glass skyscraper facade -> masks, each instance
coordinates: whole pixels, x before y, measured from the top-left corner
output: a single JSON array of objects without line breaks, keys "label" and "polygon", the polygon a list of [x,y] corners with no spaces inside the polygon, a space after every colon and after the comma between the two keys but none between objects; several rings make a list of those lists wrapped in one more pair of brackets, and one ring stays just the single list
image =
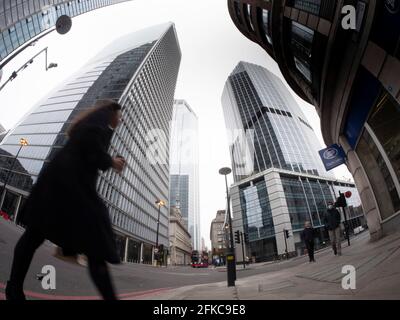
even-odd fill
[{"label": "glass skyscraper facade", "polygon": [[0,0],[0,61],[2,60],[25,43],[34,38],[41,33],[54,27],[57,19],[62,15],[67,15],[70,17],[74,17],[96,9],[115,4],[128,1],[130,0],[72,0],[68,1],[62,0],[21,0],[17,1],[11,0]]},{"label": "glass skyscraper facade", "polygon": [[353,195],[349,203],[352,221],[359,225],[363,216],[360,200],[354,184],[346,181],[339,181],[326,171],[317,152],[324,147],[319,144],[316,135],[295,101],[279,78],[264,68],[250,63],[240,62],[227,80],[222,97],[222,103],[230,145],[230,150],[235,184],[230,188],[233,212],[233,228],[249,234],[248,256],[253,256],[258,261],[271,259],[284,253],[286,249],[284,234],[284,230],[290,230],[292,237],[287,239],[289,252],[298,252],[302,246],[299,233],[303,228],[305,221],[310,221],[320,232],[317,245],[326,240],[327,236],[323,228],[323,218],[329,201],[334,201],[338,195],[338,191],[352,191]]},{"label": "glass skyscraper facade", "polygon": [[[75,75],[33,108],[7,136],[0,145],[0,178],[4,184],[4,177],[18,153],[5,194],[3,209],[12,215],[17,214],[21,203],[25,199],[42,168],[64,144],[67,138],[66,131],[70,123],[78,113],[93,105],[97,100],[107,98],[119,101],[122,106],[122,122],[115,132],[109,152],[114,156],[119,154],[125,157],[127,164],[121,175],[112,170],[102,173],[98,181],[98,191],[108,208],[116,232],[122,258],[128,261],[151,263],[153,246],[156,242],[158,211],[155,201],[159,199],[168,199],[169,181],[169,163],[168,158],[170,126],[172,115],[175,87],[180,63],[181,55],[174,25],[169,23],[140,31],[124,37],[112,43]],[[169,207],[161,207],[158,243],[168,247],[168,233]],[[20,137],[28,141],[28,146],[19,147]],[[163,159],[157,157],[156,152],[166,155]],[[19,217],[19,221],[23,221],[23,217]]]},{"label": "glass skyscraper facade", "polygon": [[192,246],[195,250],[200,250],[200,223],[199,200],[199,158],[198,150],[199,146],[198,135],[198,120],[197,116],[185,100],[175,100],[173,115],[171,126],[170,168],[170,192],[169,197],[171,206],[179,207],[185,224],[191,236]]},{"label": "glass skyscraper facade", "polygon": [[264,68],[250,63],[240,62],[230,76],[225,86],[222,101],[227,128],[229,132],[231,142],[230,147],[234,177],[235,182],[272,167],[291,171],[317,175],[330,176],[325,170],[316,150],[322,149],[318,143],[315,134],[294,99],[279,78]]}]

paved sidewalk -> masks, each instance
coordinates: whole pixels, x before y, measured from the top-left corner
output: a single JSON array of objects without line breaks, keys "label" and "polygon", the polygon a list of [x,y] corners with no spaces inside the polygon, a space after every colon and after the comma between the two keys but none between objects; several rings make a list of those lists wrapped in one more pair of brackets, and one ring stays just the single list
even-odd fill
[{"label": "paved sidewalk", "polygon": [[[296,264],[291,261],[255,266],[259,268],[265,268],[265,273],[259,275],[238,279],[235,287],[227,287],[226,281],[217,283],[183,287],[163,292],[143,299],[184,300],[228,300],[249,299],[253,300],[266,299],[315,299],[319,300],[336,299],[400,299],[400,233],[395,233],[376,242],[370,242],[368,231],[351,240],[351,246],[347,247],[347,242],[343,242],[342,248],[343,256],[334,256],[331,250],[322,250],[316,254],[317,263],[309,263],[306,257],[296,258]],[[356,290],[344,290],[341,285],[342,279],[345,275],[341,272],[344,265],[353,265],[356,269]]]}]

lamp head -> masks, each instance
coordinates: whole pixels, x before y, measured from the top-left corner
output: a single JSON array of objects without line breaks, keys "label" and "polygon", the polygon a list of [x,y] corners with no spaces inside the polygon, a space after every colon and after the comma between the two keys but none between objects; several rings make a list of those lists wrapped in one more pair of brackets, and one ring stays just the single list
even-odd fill
[{"label": "lamp head", "polygon": [[227,175],[231,173],[233,171],[228,167],[223,167],[225,168],[221,168],[219,171],[219,174],[223,175]]},{"label": "lamp head", "polygon": [[28,141],[26,139],[22,138],[20,140],[20,145],[23,146],[27,146],[28,145]]},{"label": "lamp head", "polygon": [[165,202],[162,200],[158,200],[155,202],[157,206],[158,205],[160,207],[161,207],[165,206]]}]

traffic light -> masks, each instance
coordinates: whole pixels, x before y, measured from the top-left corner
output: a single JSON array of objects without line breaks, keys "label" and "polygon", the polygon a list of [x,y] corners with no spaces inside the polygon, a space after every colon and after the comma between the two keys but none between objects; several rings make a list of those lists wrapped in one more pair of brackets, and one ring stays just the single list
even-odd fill
[{"label": "traffic light", "polygon": [[343,207],[341,208],[347,207],[347,203],[346,201],[345,194],[344,194],[340,192],[339,191],[339,196],[336,201],[335,206],[338,207]]},{"label": "traffic light", "polygon": [[249,242],[249,240],[248,233],[244,233],[244,241],[247,245]]},{"label": "traffic light", "polygon": [[288,238],[290,237],[289,232],[290,231],[285,229],[284,231],[285,233],[285,237]]},{"label": "traffic light", "polygon": [[238,230],[236,231],[235,232],[235,243],[238,243],[239,245],[240,241],[240,231]]}]

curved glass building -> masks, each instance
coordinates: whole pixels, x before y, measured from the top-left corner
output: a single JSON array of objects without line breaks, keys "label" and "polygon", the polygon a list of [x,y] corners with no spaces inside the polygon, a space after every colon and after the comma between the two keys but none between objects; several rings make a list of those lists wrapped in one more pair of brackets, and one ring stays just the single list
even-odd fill
[{"label": "curved glass building", "polygon": [[[233,219],[233,229],[248,233],[247,256],[252,257],[257,261],[269,260],[283,254],[287,251],[291,254],[302,254],[302,244],[299,233],[304,227],[305,221],[310,221],[319,232],[317,247],[328,238],[323,226],[323,218],[329,201],[335,201],[341,191],[352,191],[353,195],[348,202],[347,214],[350,221],[350,230],[364,223],[360,200],[354,184],[350,182],[336,180],[333,175],[327,173],[317,152],[322,149],[312,128],[292,96],[279,78],[261,66],[244,62],[240,62],[229,77],[224,88],[222,99],[223,110],[228,131],[234,180],[231,191]],[[285,241],[284,230],[289,230],[291,236]],[[240,262],[242,255],[238,249],[237,256]]]},{"label": "curved glass building", "polygon": [[234,174],[234,180],[238,181],[248,176],[256,174],[272,167],[291,171],[323,176],[334,177],[325,171],[323,164],[316,150],[322,149],[312,128],[308,123],[304,115],[292,96],[279,78],[264,68],[250,63],[240,62],[229,77],[224,89],[222,100],[227,127],[229,131],[231,143],[230,148],[232,159],[232,166]]},{"label": "curved glass building", "polygon": [[[0,157],[0,180],[4,183],[5,172],[12,172],[2,198],[3,210],[17,217],[17,221],[23,221],[23,217],[18,216],[18,209],[28,194],[42,168],[64,144],[66,140],[66,130],[71,122],[78,113],[94,104],[97,100],[107,98],[119,101],[122,106],[123,121],[117,129],[111,142],[110,153],[114,156],[119,154],[125,157],[127,164],[122,174],[117,174],[111,170],[103,173],[98,181],[98,191],[108,206],[121,249],[121,258],[130,261],[152,263],[152,247],[156,244],[158,213],[158,208],[154,202],[160,199],[166,201],[169,194],[169,138],[175,88],[181,57],[181,53],[174,25],[169,23],[140,31],[121,38],[108,46],[79,72],[54,91],[30,111],[7,135],[0,145],[1,152]],[[168,229],[169,207],[161,207],[158,243],[168,247]],[[19,146],[21,137],[28,141],[28,146]]]},{"label": "curved glass building", "polygon": [[67,15],[70,17],[74,17],[96,9],[130,0],[72,0],[68,1],[62,0],[22,0],[18,1],[0,0],[0,62],[6,57],[25,43],[34,38],[43,32],[54,27],[58,17],[62,15]]}]

